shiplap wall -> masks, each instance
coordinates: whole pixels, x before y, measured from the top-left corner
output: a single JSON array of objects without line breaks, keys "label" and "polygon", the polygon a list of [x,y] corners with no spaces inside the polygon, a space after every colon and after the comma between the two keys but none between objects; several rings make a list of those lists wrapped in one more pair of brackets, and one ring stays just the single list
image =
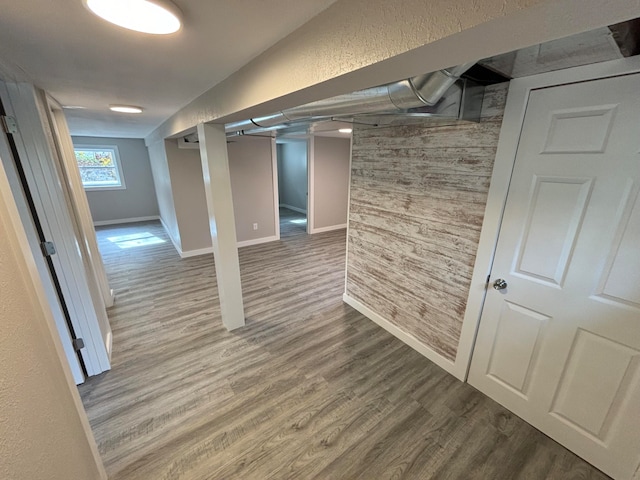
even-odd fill
[{"label": "shiplap wall", "polygon": [[356,126],[353,133],[351,190],[349,221],[346,293],[449,360],[455,359],[464,315],[505,104],[508,83],[487,87],[480,122],[444,126],[422,125],[370,128]]}]

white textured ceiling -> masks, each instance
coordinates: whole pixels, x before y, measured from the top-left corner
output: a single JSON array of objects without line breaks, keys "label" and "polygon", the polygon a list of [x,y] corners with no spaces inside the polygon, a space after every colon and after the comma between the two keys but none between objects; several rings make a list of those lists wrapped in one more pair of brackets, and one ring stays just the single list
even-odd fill
[{"label": "white textured ceiling", "polygon": [[[0,5],[0,75],[9,80],[29,81],[46,90],[62,104],[85,106],[85,110],[65,110],[72,135],[82,135],[142,138],[180,108],[222,80],[332,4],[337,0],[174,0],[185,16],[183,29],[174,35],[156,36],[129,31],[109,24],[89,12],[79,0],[1,0]],[[127,115],[110,112],[107,105],[112,103],[140,105],[146,109],[142,115]]]}]

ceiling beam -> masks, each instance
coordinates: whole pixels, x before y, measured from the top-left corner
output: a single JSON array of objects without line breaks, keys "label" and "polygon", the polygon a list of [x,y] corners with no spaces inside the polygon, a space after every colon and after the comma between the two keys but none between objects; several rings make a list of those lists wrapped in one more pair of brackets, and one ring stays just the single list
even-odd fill
[{"label": "ceiling beam", "polygon": [[422,0],[407,0],[392,2],[385,0],[340,0],[226,79],[207,91],[170,117],[146,138],[147,145],[192,129],[199,123],[225,123],[268,114],[287,108],[487,57],[623,21],[640,16],[640,0],[549,0],[485,0],[481,1],[457,0],[426,2]]}]

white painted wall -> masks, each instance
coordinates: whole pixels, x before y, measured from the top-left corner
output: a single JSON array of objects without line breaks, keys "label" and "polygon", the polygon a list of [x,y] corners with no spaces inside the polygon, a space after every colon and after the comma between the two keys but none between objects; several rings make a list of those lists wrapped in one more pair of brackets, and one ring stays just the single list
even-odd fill
[{"label": "white painted wall", "polygon": [[[272,156],[272,138],[244,136],[235,138],[227,145],[228,151],[230,172],[237,239],[240,245],[276,239],[276,215],[274,201],[273,165]],[[259,224],[257,230],[253,230],[253,223]]]},{"label": "white painted wall", "polygon": [[307,142],[303,140],[299,141],[288,141],[277,145],[278,159],[277,158],[278,173],[279,205],[289,208],[300,210],[306,213],[307,209],[307,188],[308,184],[307,169]]},{"label": "white painted wall", "polygon": [[2,414],[0,424],[0,479],[54,480],[83,479],[107,479],[92,434],[69,368],[61,360],[64,354],[35,264],[13,200],[5,173],[0,162],[0,236],[3,240],[0,244],[0,319],[0,410]]},{"label": "white painted wall", "polygon": [[155,217],[159,215],[157,199],[150,165],[149,154],[142,139],[134,139],[75,136],[72,139],[75,147],[80,147],[86,145],[116,146],[119,152],[121,168],[125,179],[126,189],[120,190],[86,190],[86,195],[94,222],[113,222],[119,220],[127,220],[136,218]]},{"label": "white painted wall", "polygon": [[316,136],[314,140],[314,186],[313,190],[314,198],[313,233],[334,228],[346,228],[348,207],[349,175],[351,147],[351,139]]}]

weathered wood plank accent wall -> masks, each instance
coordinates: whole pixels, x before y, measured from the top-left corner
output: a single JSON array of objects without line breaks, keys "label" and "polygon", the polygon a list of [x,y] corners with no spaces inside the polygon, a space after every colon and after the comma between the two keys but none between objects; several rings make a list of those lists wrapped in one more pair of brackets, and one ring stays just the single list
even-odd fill
[{"label": "weathered wood plank accent wall", "polygon": [[451,361],[455,360],[479,238],[504,109],[508,84],[487,87],[480,122],[441,126],[426,124],[396,127],[355,127],[353,134],[351,188],[347,266],[346,293],[424,344]]}]

